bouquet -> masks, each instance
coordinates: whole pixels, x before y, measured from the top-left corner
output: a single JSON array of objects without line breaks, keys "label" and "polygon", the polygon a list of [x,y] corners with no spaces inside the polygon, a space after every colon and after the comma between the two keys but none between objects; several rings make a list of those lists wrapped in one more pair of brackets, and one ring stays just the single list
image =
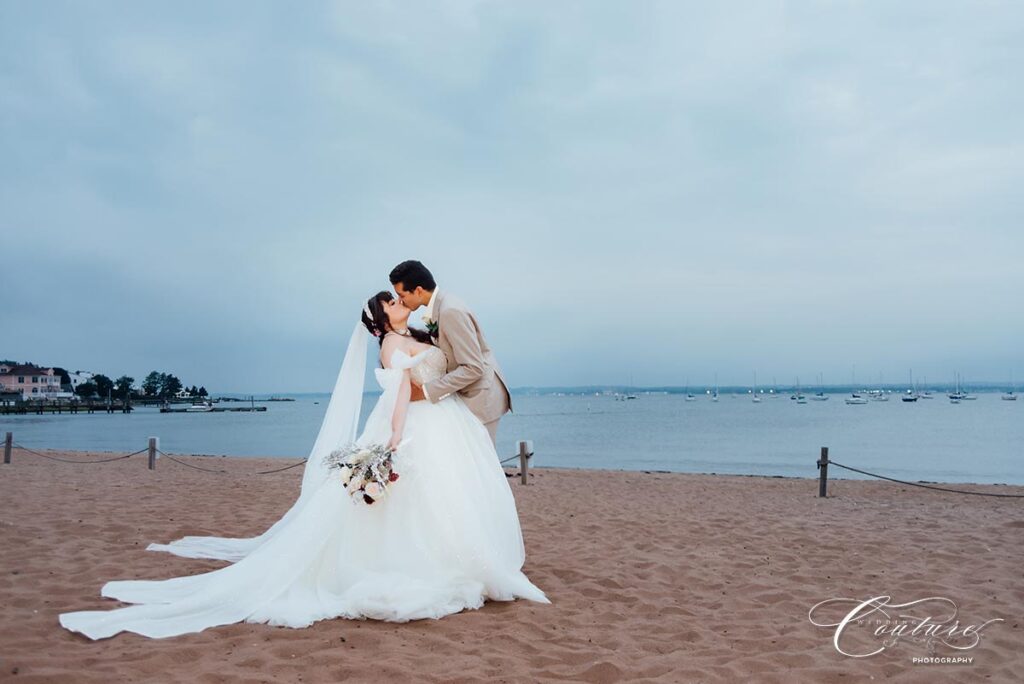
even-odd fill
[{"label": "bouquet", "polygon": [[391,484],[400,478],[393,466],[393,452],[386,446],[381,444],[359,445],[352,443],[327,455],[324,460],[329,469],[337,469],[343,484],[355,503],[362,503],[370,505],[387,497]]}]

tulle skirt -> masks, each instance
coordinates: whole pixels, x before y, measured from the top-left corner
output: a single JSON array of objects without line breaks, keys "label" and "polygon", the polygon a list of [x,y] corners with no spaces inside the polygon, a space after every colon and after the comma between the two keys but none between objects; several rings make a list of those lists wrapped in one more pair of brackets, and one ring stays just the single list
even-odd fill
[{"label": "tulle skirt", "polygon": [[[103,586],[101,595],[136,605],[107,611],[86,611],[61,614],[61,625],[96,640],[125,630],[158,639],[241,621],[299,628],[320,620],[339,617],[399,622],[443,616],[482,606],[486,600],[507,601],[522,598],[550,604],[544,593],[522,573],[525,551],[514,498],[487,431],[457,396],[434,404],[424,401],[410,403],[404,433],[407,443],[395,457],[395,468],[400,475],[386,498],[371,505],[354,503],[333,474],[265,534],[253,540],[244,557],[221,569],[198,575],[155,581],[112,581]],[[179,555],[191,555],[185,543]],[[177,552],[174,543],[161,549]]]}]

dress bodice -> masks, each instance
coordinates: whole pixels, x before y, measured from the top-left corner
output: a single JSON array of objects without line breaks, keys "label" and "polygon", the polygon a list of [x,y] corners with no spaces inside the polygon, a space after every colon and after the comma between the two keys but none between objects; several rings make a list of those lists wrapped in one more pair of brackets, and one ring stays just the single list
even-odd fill
[{"label": "dress bodice", "polygon": [[[447,369],[447,360],[443,351],[436,347],[431,347],[416,355],[414,358],[418,363],[410,368],[410,373],[411,379],[415,384],[422,386],[443,376]],[[422,360],[417,357],[424,356]]]}]

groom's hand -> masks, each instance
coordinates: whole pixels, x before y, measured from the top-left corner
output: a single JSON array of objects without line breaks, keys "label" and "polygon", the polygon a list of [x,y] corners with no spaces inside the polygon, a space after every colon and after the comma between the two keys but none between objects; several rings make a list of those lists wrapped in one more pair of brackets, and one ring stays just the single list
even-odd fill
[{"label": "groom's hand", "polygon": [[426,398],[422,388],[420,385],[412,384],[411,387],[410,402],[419,401],[425,400]]}]

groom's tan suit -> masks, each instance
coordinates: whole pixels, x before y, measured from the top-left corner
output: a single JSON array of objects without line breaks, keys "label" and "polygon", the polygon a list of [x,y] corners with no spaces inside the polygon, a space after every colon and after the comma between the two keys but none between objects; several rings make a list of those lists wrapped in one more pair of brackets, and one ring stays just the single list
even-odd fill
[{"label": "groom's tan suit", "polygon": [[457,298],[435,289],[425,315],[437,326],[436,344],[447,356],[447,374],[423,386],[423,390],[427,399],[435,403],[454,393],[458,394],[470,409],[483,423],[494,441],[500,418],[511,409],[510,395],[501,371],[473,313]]}]

